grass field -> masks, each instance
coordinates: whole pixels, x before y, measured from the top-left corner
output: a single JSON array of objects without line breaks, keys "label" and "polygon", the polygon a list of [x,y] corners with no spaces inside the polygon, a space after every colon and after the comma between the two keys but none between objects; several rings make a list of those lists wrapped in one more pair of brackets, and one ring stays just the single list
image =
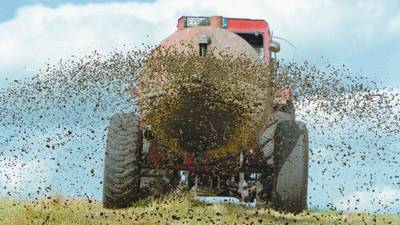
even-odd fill
[{"label": "grass field", "polygon": [[86,224],[196,224],[304,224],[308,225],[317,224],[400,224],[400,216],[386,216],[370,215],[362,213],[350,213],[316,212],[308,211],[297,215],[280,213],[266,208],[246,208],[238,206],[226,205],[208,205],[192,201],[189,196],[170,196],[163,199],[150,201],[146,203],[142,202],[135,205],[130,208],[121,210],[108,210],[103,208],[100,202],[83,199],[70,199],[56,198],[34,201],[25,201],[6,199],[0,200],[0,224],[20,225],[24,224]]}]

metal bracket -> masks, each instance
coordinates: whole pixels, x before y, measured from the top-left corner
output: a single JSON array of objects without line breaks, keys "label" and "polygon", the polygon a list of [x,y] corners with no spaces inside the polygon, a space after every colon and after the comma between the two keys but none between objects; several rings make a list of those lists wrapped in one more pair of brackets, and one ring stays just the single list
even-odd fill
[{"label": "metal bracket", "polygon": [[209,36],[205,33],[204,33],[200,35],[199,42],[199,54],[201,57],[205,57],[207,51],[207,47],[211,42],[211,40]]}]

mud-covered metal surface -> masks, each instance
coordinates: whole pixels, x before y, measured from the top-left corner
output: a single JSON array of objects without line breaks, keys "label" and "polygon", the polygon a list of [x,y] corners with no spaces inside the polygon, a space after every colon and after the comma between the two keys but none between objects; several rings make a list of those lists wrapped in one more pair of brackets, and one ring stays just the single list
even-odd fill
[{"label": "mud-covered metal surface", "polygon": [[[258,61],[257,52],[243,39],[231,32],[220,28],[206,27],[196,27],[178,31],[169,37],[153,50],[144,65],[140,78],[140,83],[137,92],[143,124],[154,132],[158,144],[164,145],[174,152],[181,155],[187,152],[205,153],[214,156],[225,155],[229,152],[237,152],[240,147],[247,145],[250,140],[256,136],[269,118],[272,108],[272,95],[271,78],[267,67]],[[200,54],[200,40],[203,35],[209,39],[204,55]]]}]

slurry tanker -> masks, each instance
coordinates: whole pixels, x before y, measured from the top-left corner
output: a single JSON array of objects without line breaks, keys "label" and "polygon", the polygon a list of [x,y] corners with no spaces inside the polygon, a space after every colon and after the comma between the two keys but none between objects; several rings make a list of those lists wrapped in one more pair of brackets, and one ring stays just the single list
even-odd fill
[{"label": "slurry tanker", "polygon": [[111,118],[107,133],[104,164],[103,205],[107,208],[121,208],[128,207],[137,200],[151,196],[159,197],[173,190],[179,185],[186,185],[197,199],[206,202],[221,202],[236,203],[248,205],[265,204],[275,209],[293,212],[299,212],[307,208],[308,160],[308,132],[304,123],[295,120],[291,90],[274,87],[271,80],[276,74],[277,63],[274,56],[280,49],[279,43],[272,38],[269,25],[265,20],[232,18],[218,16],[204,17],[184,16],[178,19],[177,31],[165,39],[149,53],[140,70],[140,77],[134,91],[138,104],[138,113],[118,113]]}]

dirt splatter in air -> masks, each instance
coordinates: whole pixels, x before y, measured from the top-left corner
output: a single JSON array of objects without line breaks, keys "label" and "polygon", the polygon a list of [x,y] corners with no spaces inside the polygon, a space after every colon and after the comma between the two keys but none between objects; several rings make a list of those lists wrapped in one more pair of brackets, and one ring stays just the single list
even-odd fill
[{"label": "dirt splatter in air", "polygon": [[[363,76],[356,76],[346,67],[336,67],[327,63],[321,66],[314,66],[307,62],[299,63],[281,61],[276,63],[277,72],[268,74],[272,81],[266,82],[264,66],[255,66],[244,59],[239,60],[223,54],[218,59],[213,56],[202,58],[192,55],[187,56],[176,54],[162,57],[162,63],[144,67],[149,61],[149,49],[135,50],[128,53],[115,52],[105,55],[94,52],[82,58],[71,58],[47,67],[31,79],[15,80],[6,88],[0,91],[0,144],[0,181],[2,194],[29,199],[61,193],[66,196],[100,199],[106,127],[111,116],[119,112],[135,112],[144,114],[144,119],[167,145],[176,149],[197,147],[200,152],[207,146],[224,149],[224,145],[216,140],[248,139],[258,130],[256,117],[262,117],[272,100],[272,89],[289,88],[294,94],[293,104],[296,110],[297,119],[305,121],[310,131],[310,174],[309,205],[313,208],[329,208],[334,210],[343,205],[351,207],[357,200],[357,196],[349,202],[337,202],[338,197],[346,197],[350,194],[347,185],[349,173],[355,190],[374,192],[377,185],[399,185],[398,166],[399,156],[395,144],[399,144],[400,114],[398,89],[385,88]],[[217,135],[212,143],[205,141],[178,143],[183,137],[174,134],[186,127],[175,127],[172,133],[163,133],[165,126],[174,126],[164,121],[176,120],[176,112],[186,112],[184,108],[174,108],[179,102],[199,100],[192,98],[182,99],[181,96],[200,96],[204,96],[205,107],[202,111],[217,109],[224,111],[224,107],[233,108],[232,123],[223,124],[224,130],[204,124],[187,123],[188,127],[195,125]],[[141,101],[140,97],[158,90],[161,82],[169,82],[165,94],[153,101]],[[369,199],[375,204],[381,205],[380,213],[384,213],[392,207],[396,208],[400,204],[398,200],[383,203],[378,199]],[[325,199],[317,199],[316,193],[326,193]],[[168,71],[168,77],[162,76],[163,71]],[[203,81],[209,85],[200,85]],[[220,101],[208,101],[216,98]]]}]

